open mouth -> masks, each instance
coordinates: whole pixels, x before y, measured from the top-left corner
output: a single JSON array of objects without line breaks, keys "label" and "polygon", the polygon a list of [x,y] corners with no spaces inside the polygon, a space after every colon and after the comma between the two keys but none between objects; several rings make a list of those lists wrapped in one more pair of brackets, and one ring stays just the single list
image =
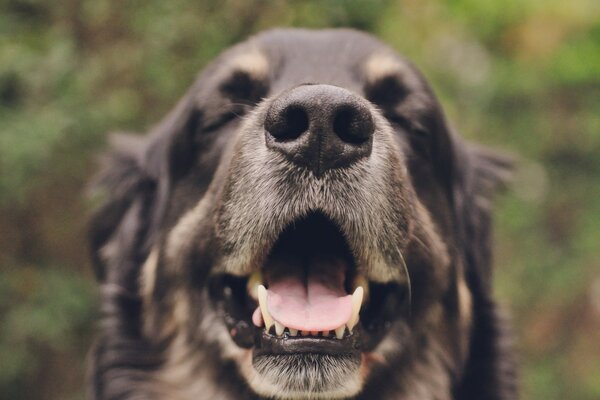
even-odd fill
[{"label": "open mouth", "polygon": [[312,213],[307,216],[290,224],[281,234],[269,252],[264,264],[249,276],[244,278],[222,275],[213,278],[211,285],[211,297],[221,312],[232,339],[241,347],[254,349],[254,356],[307,353],[335,355],[356,355],[374,348],[395,320],[403,315],[407,289],[396,283],[385,284],[370,282],[355,262],[351,250],[337,225],[321,213]]}]

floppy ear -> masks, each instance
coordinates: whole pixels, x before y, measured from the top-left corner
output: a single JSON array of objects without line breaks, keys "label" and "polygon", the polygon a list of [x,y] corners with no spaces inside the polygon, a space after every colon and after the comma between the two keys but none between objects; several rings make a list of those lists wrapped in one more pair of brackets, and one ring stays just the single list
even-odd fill
[{"label": "floppy ear", "polygon": [[[90,221],[88,233],[96,274],[101,283],[103,321],[102,330],[93,352],[93,369],[91,377],[96,398],[121,398],[130,394],[132,386],[139,385],[139,372],[156,367],[161,360],[155,349],[141,338],[142,299],[140,293],[140,271],[156,238],[159,223],[165,208],[172,180],[185,168],[186,152],[190,150],[185,144],[192,110],[188,94],[171,113],[148,136],[116,135],[111,140],[112,149],[104,159],[101,172],[93,182],[92,189],[103,199]],[[178,157],[172,157],[175,152]]]},{"label": "floppy ear", "polygon": [[492,207],[493,199],[497,192],[505,186],[512,176],[513,168],[513,161],[511,157],[483,146],[467,143],[453,134],[454,150],[453,185],[456,226],[460,229],[459,236],[469,272],[477,275],[486,290],[491,288],[491,251]]},{"label": "floppy ear", "polygon": [[109,281],[116,281],[124,285],[138,280],[129,278],[134,276],[142,260],[150,247],[165,209],[172,181],[185,172],[189,167],[195,151],[193,137],[199,116],[192,106],[189,94],[184,97],[170,114],[146,137],[122,134],[113,135],[110,139],[111,150],[103,157],[101,171],[92,182],[92,194],[104,199],[94,213],[89,224],[88,233],[96,275],[99,280],[104,281],[109,278],[106,264],[113,259],[119,262],[114,273],[120,275]]},{"label": "floppy ear", "polygon": [[492,290],[491,243],[492,201],[493,195],[506,184],[512,173],[512,158],[476,145],[461,143],[455,135],[455,165],[453,170],[455,177],[455,187],[454,191],[456,224],[459,231],[460,245],[464,258],[466,279],[473,301],[470,351],[462,380],[456,389],[456,398],[477,398],[483,400],[506,400],[516,398],[517,389],[516,378],[516,363],[513,355],[512,335],[505,317],[493,299]]},{"label": "floppy ear", "polygon": [[161,222],[164,216],[169,198],[169,194],[173,183],[187,172],[193,164],[198,148],[196,138],[202,119],[201,113],[194,103],[192,95],[194,90],[190,90],[179,102],[176,106],[152,132],[149,145],[143,160],[145,168],[157,181],[155,206],[152,215],[152,224],[157,227]]},{"label": "floppy ear", "polygon": [[112,149],[102,157],[102,164],[100,173],[93,179],[90,192],[93,198],[101,198],[100,204],[93,214],[88,227],[88,236],[92,258],[97,278],[102,281],[106,279],[106,261],[111,248],[105,247],[117,231],[126,214],[136,199],[141,194],[147,194],[153,190],[154,181],[144,170],[142,164],[143,154],[146,147],[145,138],[128,134],[113,134],[108,141]]}]

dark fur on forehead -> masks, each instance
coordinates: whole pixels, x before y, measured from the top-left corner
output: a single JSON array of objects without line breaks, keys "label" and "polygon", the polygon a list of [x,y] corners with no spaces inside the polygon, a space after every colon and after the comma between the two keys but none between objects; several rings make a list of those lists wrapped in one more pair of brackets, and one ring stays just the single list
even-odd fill
[{"label": "dark fur on forehead", "polygon": [[[348,29],[317,31],[301,30],[272,30],[231,48],[207,66],[171,113],[146,136],[119,135],[103,163],[103,169],[93,184],[103,200],[91,220],[89,234],[92,256],[100,284],[103,321],[92,357],[91,394],[96,399],[172,398],[162,379],[181,365],[170,367],[168,357],[176,343],[191,354],[202,354],[201,359],[181,361],[185,368],[199,375],[197,380],[212,397],[226,399],[255,398],[230,359],[224,359],[218,345],[201,329],[207,329],[195,313],[185,320],[186,338],[181,340],[175,308],[195,303],[209,321],[215,319],[204,296],[189,289],[204,284],[208,265],[197,275],[178,275],[171,270],[163,251],[154,266],[148,264],[150,250],[166,246],[172,229],[202,199],[225,199],[217,181],[226,179],[243,118],[253,116],[257,104],[287,88],[306,83],[321,83],[342,86],[373,102],[383,117],[404,134],[395,143],[404,152],[411,188],[431,216],[437,232],[444,237],[453,261],[449,274],[464,277],[472,302],[472,319],[466,360],[450,354],[438,355],[447,364],[426,363],[435,351],[425,336],[419,348],[390,358],[388,368],[375,369],[358,398],[396,398],[399,392],[414,400],[427,384],[426,394],[436,393],[434,387],[447,378],[453,391],[434,398],[464,400],[507,400],[516,398],[516,379],[508,326],[492,297],[491,236],[491,198],[510,176],[511,160],[492,151],[465,142],[449,126],[430,87],[412,65],[371,36]],[[209,264],[214,260],[206,249],[217,252],[220,246],[195,232],[197,264]],[[442,306],[450,320],[460,313],[456,301],[459,281],[448,282]],[[415,278],[413,291],[424,293],[433,290],[429,280],[435,272],[424,269]],[[154,284],[146,294],[144,268],[152,269]],[[216,200],[203,212],[216,214],[224,206]],[[369,69],[368,60],[380,56],[380,70]],[[394,334],[403,337],[407,325],[400,325]],[[426,300],[414,308],[432,306]],[[197,343],[188,338],[195,335],[202,338]],[[415,394],[402,392],[412,386]]]}]

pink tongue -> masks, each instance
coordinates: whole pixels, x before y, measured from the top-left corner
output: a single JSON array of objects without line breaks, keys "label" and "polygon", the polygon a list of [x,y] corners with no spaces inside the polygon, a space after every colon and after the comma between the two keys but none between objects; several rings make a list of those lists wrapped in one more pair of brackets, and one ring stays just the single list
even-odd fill
[{"label": "pink tongue", "polygon": [[328,263],[329,265],[320,264],[323,268],[313,265],[307,277],[302,277],[295,275],[282,277],[269,284],[267,300],[268,309],[273,319],[286,327],[304,331],[322,331],[333,330],[345,324],[350,318],[352,310],[352,296],[347,294],[343,284],[345,272],[343,266],[339,265],[339,269]]},{"label": "pink tongue", "polygon": [[306,287],[302,282],[292,279],[283,280],[271,285],[267,292],[267,300],[268,308],[273,319],[286,327],[304,331],[322,331],[333,330],[345,324],[350,318],[352,310],[352,296],[332,289],[321,283],[310,280]]}]

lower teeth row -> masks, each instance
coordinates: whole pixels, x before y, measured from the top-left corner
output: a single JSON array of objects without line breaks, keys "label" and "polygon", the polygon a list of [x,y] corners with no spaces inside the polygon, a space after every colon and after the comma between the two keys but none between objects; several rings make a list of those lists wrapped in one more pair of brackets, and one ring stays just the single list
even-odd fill
[{"label": "lower teeth row", "polygon": [[[362,286],[357,287],[352,295],[352,313],[348,322],[333,331],[325,331],[321,332],[317,331],[302,331],[299,333],[303,336],[317,336],[321,333],[322,337],[328,337],[332,333],[338,339],[342,339],[344,336],[347,329],[351,333],[353,328],[356,326],[359,320],[359,313],[363,302],[364,290]],[[298,334],[298,330],[284,327],[283,325],[273,319],[268,310],[267,303],[267,289],[260,283],[257,287],[257,296],[260,310],[267,332],[269,332],[273,326],[275,329],[275,334],[280,337],[284,332],[288,328],[289,336],[295,336]]]},{"label": "lower teeth row", "polygon": [[264,328],[266,332],[272,335],[280,336],[287,335],[294,337],[299,335],[302,336],[327,337],[331,337],[341,339],[346,335],[350,333],[348,329],[344,326],[339,328],[335,330],[327,331],[301,331],[291,328],[284,327],[283,329],[279,328],[275,325],[273,325],[268,329]]}]

